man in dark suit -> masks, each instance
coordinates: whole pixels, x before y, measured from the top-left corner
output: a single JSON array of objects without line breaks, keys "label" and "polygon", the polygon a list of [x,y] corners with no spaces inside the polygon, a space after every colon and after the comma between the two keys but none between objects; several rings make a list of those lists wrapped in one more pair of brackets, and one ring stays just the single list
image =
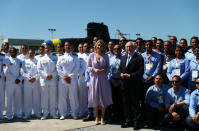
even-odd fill
[{"label": "man in dark suit", "polygon": [[120,75],[122,79],[121,94],[122,92],[122,102],[124,118],[124,123],[122,123],[121,127],[124,128],[131,126],[133,126],[135,131],[137,129],[139,129],[139,121],[141,114],[141,109],[140,105],[141,101],[140,94],[142,89],[141,85],[142,85],[141,79],[144,72],[144,61],[142,57],[135,52],[136,46],[136,44],[132,42],[127,42],[126,47],[125,45],[126,51],[126,55],[124,55],[121,59],[119,70],[121,73]]}]

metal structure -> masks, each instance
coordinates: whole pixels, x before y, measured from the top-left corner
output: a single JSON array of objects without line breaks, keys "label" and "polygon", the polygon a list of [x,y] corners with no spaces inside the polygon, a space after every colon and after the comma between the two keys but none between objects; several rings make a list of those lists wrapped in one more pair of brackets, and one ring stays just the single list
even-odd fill
[{"label": "metal structure", "polygon": [[56,30],[57,29],[49,28],[48,31],[50,32],[51,36],[50,40],[51,39],[53,39],[53,34]]},{"label": "metal structure", "polygon": [[116,29],[116,34],[115,35],[122,37],[128,38],[127,37],[127,35],[130,40],[130,34],[128,33],[123,33],[118,29]]}]

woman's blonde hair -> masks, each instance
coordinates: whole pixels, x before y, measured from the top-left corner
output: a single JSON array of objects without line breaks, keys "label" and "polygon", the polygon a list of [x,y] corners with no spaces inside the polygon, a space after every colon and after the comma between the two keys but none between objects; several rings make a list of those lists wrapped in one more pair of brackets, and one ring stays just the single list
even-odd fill
[{"label": "woman's blonde hair", "polygon": [[94,46],[94,51],[96,54],[97,49],[96,49],[98,44],[100,43],[100,45],[101,43],[103,47],[102,52],[103,53],[107,52],[106,51],[106,47],[104,41],[100,39],[100,40],[97,41]]}]

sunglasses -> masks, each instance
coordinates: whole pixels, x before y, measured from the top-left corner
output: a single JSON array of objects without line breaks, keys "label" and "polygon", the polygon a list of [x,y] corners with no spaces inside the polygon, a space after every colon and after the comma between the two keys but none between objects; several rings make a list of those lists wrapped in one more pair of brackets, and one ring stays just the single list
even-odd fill
[{"label": "sunglasses", "polygon": [[179,83],[179,81],[172,81],[172,83]]},{"label": "sunglasses", "polygon": [[121,50],[119,48],[115,48],[112,50]]},{"label": "sunglasses", "polygon": [[199,84],[199,82],[195,82],[195,84]]}]

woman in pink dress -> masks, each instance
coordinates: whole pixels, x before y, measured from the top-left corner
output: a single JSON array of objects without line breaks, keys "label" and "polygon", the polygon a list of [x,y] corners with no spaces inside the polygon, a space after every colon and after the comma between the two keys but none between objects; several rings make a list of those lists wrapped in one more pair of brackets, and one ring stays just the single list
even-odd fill
[{"label": "woman in pink dress", "polygon": [[107,75],[109,71],[109,59],[107,54],[105,54],[105,50],[106,50],[104,42],[102,40],[98,40],[94,47],[94,53],[91,53],[89,56],[88,60],[87,69],[90,74],[90,82],[88,94],[88,105],[89,107],[93,107],[95,110],[96,117],[95,121],[95,125],[99,124],[99,120],[98,113],[99,108],[102,108],[101,124],[103,125],[105,124],[104,119],[105,111],[107,106],[111,104],[112,104],[112,97],[110,83],[109,83]]}]

